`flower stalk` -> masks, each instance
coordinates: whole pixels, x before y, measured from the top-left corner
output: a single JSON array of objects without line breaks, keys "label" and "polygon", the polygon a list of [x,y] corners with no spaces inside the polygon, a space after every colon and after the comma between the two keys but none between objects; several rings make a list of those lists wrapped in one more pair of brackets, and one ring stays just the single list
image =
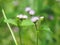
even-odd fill
[{"label": "flower stalk", "polygon": [[36,22],[34,23],[35,25],[36,31],[37,33],[36,32],[37,38],[37,45],[38,45],[38,30]]},{"label": "flower stalk", "polygon": [[20,19],[17,19],[17,23],[19,30],[19,35],[20,41],[20,45],[22,45],[22,43],[21,32],[22,29],[20,25],[22,20],[23,19],[18,20]]}]

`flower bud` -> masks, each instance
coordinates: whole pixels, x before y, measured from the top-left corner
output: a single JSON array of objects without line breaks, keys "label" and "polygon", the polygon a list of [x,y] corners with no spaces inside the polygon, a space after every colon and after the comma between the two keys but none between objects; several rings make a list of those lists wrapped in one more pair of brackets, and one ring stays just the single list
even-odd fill
[{"label": "flower bud", "polygon": [[41,15],[40,20],[43,20],[44,18],[44,16],[42,16]]}]

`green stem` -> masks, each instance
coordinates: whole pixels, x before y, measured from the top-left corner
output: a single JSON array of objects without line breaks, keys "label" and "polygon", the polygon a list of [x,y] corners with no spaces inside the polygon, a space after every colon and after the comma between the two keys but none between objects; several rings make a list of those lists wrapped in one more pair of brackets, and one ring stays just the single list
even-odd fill
[{"label": "green stem", "polygon": [[22,45],[22,41],[21,32],[21,27],[19,27],[19,31],[20,43]]},{"label": "green stem", "polygon": [[34,22],[37,34],[37,45],[39,45],[39,33],[41,22],[40,20],[37,25],[36,21],[35,24]]},{"label": "green stem", "polygon": [[[6,22],[7,25],[10,31],[14,41],[16,45],[18,45],[17,41],[13,32],[8,22]],[[3,9],[2,8],[2,12],[5,20],[7,20],[7,16],[6,18],[5,13]]]},{"label": "green stem", "polygon": [[38,45],[38,31],[36,23],[35,22],[35,26],[37,33],[37,45]]},{"label": "green stem", "polygon": [[20,43],[22,45],[22,41],[21,34],[21,29],[22,31],[20,24],[21,21],[19,20],[17,20],[17,24],[19,29],[19,31]]}]

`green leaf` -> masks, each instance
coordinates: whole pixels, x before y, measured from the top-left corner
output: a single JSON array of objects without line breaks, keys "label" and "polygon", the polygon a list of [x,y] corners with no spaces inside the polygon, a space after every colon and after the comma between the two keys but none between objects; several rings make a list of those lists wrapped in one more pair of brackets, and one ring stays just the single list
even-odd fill
[{"label": "green leaf", "polygon": [[29,20],[23,20],[21,24],[21,26],[33,26],[35,24]]},{"label": "green leaf", "polygon": [[50,28],[46,25],[42,25],[42,30],[49,32],[51,32]]},{"label": "green leaf", "polygon": [[9,20],[4,20],[4,22],[7,22],[13,25],[17,26],[16,20],[14,19],[7,19]]}]

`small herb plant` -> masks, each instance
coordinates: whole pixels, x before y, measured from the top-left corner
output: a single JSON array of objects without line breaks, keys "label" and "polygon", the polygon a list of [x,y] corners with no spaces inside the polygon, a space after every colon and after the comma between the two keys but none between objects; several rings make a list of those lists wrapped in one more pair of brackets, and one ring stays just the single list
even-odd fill
[{"label": "small herb plant", "polygon": [[[39,32],[41,27],[40,26],[42,20],[43,22],[44,16],[40,16],[39,18],[39,16],[35,16],[35,14],[36,12],[32,9],[30,7],[26,7],[25,10],[27,14],[28,12],[28,15],[24,14],[21,14],[17,15],[15,19],[7,19],[7,18],[3,9],[2,8],[3,17],[4,15],[4,20],[6,23],[10,31],[12,36],[15,43],[15,45],[18,45],[18,43],[16,39],[12,29],[11,28],[9,24],[11,24],[17,26],[19,29],[19,33],[20,41],[20,45],[23,45],[25,43],[22,38],[22,32],[21,34],[22,30],[25,31],[21,28],[23,27],[23,28],[30,27],[31,27],[31,26],[35,28],[35,30],[34,28],[36,35],[35,33],[36,37],[35,35],[36,38],[35,41],[36,39],[35,44],[38,45],[39,45]],[[27,44],[29,45],[28,42]],[[33,35],[32,33],[31,35]],[[30,28],[28,28],[28,29],[29,29]],[[27,40],[27,39],[26,38],[26,40]]]}]

